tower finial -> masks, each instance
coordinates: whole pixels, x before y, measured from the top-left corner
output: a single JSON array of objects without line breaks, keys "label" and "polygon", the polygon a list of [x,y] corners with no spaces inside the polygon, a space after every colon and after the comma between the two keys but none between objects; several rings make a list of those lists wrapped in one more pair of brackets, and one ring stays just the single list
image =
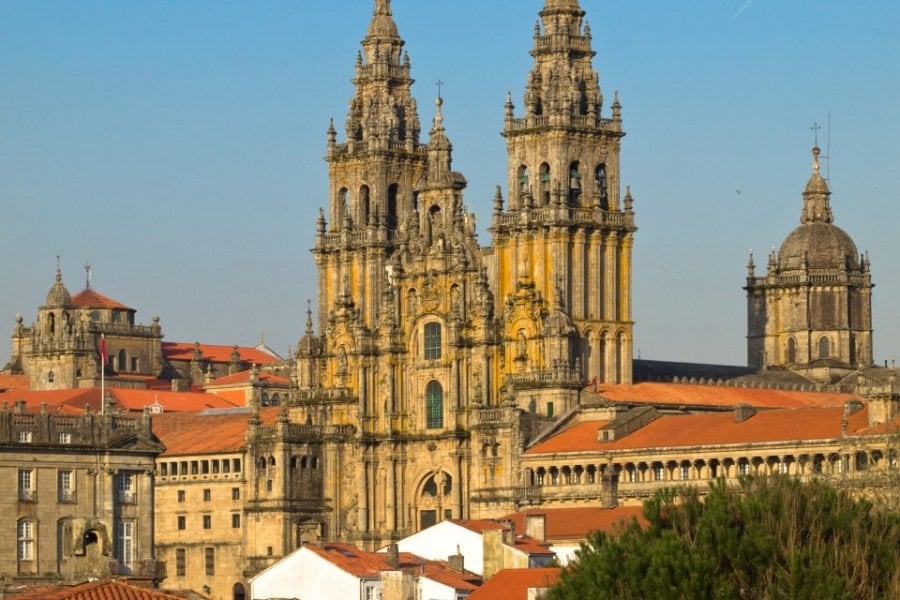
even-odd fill
[{"label": "tower finial", "polygon": [[62,277],[60,261],[60,255],[56,255],[57,261],[57,265],[55,277],[56,283],[61,283],[62,281]]},{"label": "tower finial", "polygon": [[813,147],[812,152],[814,158],[813,161],[813,168],[816,173],[818,173],[820,169],[819,157],[821,153],[820,149],[817,145]]},{"label": "tower finial", "polygon": [[375,0],[375,15],[381,15],[392,16],[392,13],[390,5],[390,0]]},{"label": "tower finial", "polygon": [[92,264],[87,260],[84,266],[86,273],[86,289],[91,289],[92,269]]}]

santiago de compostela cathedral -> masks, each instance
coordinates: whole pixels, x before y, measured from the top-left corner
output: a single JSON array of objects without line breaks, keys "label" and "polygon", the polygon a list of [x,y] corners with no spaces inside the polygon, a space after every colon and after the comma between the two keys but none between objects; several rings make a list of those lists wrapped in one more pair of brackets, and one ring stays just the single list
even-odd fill
[{"label": "santiago de compostela cathedral", "polygon": [[[503,491],[520,484],[510,450],[525,433],[512,408],[523,408],[538,421],[572,410],[588,375],[602,382],[629,383],[632,377],[631,254],[635,228],[630,195],[620,196],[619,155],[623,134],[618,101],[613,102],[610,116],[603,116],[604,98],[592,60],[591,33],[577,0],[547,0],[534,39],[534,67],[527,76],[522,117],[508,97],[503,132],[508,148],[508,198],[497,188],[491,226],[492,246],[483,248],[475,240],[474,217],[463,209],[464,176],[452,170],[452,147],[443,124],[439,97],[427,143],[423,139],[416,101],[411,95],[411,67],[387,0],[379,0],[356,63],[355,94],[350,101],[342,144],[333,125],[328,129],[329,207],[319,215],[313,252],[318,270],[317,336],[310,322],[296,354],[300,398],[293,420],[360,427],[353,443],[332,445],[333,504],[344,508],[337,526],[348,534],[384,542],[392,531],[425,526],[443,517],[461,518],[477,512],[472,503],[504,503]],[[418,506],[413,515],[402,507]]]},{"label": "santiago de compostela cathedral", "polygon": [[[603,95],[594,64],[591,31],[578,0],[546,0],[534,31],[533,66],[526,77],[520,106],[507,97],[502,133],[507,145],[507,188],[497,188],[490,227],[491,245],[483,248],[475,239],[475,218],[464,209],[465,177],[452,169],[452,146],[444,126],[439,96],[425,142],[418,107],[411,93],[411,65],[387,0],[375,0],[374,14],[356,60],[353,93],[340,136],[334,123],[327,129],[328,203],[317,219],[314,249],[318,295],[294,357],[269,371],[286,376],[278,417],[267,417],[257,395],[249,399],[250,414],[238,415],[247,431],[240,460],[235,447],[206,448],[247,464],[245,488],[227,499],[241,501],[243,519],[232,543],[244,574],[255,573],[305,540],[344,540],[372,550],[443,519],[497,517],[532,502],[543,475],[525,450],[562,419],[597,401],[596,388],[652,379],[632,359],[631,256],[636,229],[631,192],[620,182],[621,105]],[[834,225],[827,182],[818,173],[818,150],[803,197],[800,223],[758,276],[751,256],[747,274],[749,367],[724,377],[796,389],[814,384],[842,394],[894,382],[893,369],[873,369],[870,264],[846,233]],[[251,367],[237,350],[203,373],[199,344],[166,372],[158,319],[149,327],[134,326],[134,311],[87,290],[74,298],[64,289],[60,272],[34,327],[25,327],[20,317],[13,335],[13,357],[4,372],[29,376],[32,391],[95,386],[101,368],[95,351],[101,330],[120,353],[116,365],[123,371],[198,385]],[[160,456],[154,478],[157,518],[161,523],[183,497],[184,470]],[[157,554],[171,561],[180,543],[168,526],[156,529]],[[598,495],[581,499],[610,503],[614,481],[597,470]],[[68,317],[93,302],[102,323]],[[707,478],[717,476],[705,457],[688,465]],[[896,411],[894,392],[878,414],[882,423]],[[613,435],[625,435],[650,421],[626,421]],[[595,483],[590,469],[567,480]],[[250,382],[262,377],[254,365]]]}]

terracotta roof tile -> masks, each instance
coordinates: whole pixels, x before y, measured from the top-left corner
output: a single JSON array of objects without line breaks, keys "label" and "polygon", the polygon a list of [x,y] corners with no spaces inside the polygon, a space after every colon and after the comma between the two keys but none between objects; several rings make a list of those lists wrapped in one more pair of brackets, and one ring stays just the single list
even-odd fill
[{"label": "terracotta roof tile", "polygon": [[[705,385],[698,385],[648,382],[628,385],[598,384],[596,393],[605,400],[622,403],[645,403],[661,405],[709,407],[732,407],[737,404],[744,403],[760,408],[790,408],[836,406],[842,405],[848,399],[863,400],[859,395],[819,392],[811,392]],[[593,391],[593,386],[587,389]]]},{"label": "terracotta roof tile", "polygon": [[26,391],[30,389],[30,381],[28,376],[24,375],[12,375],[0,374],[0,390],[15,390]]},{"label": "terracotta roof tile", "polygon": [[[597,421],[584,421],[565,429],[527,450],[526,455],[575,452],[599,452],[611,450],[628,450],[661,447],[696,446],[775,442],[789,440],[808,440],[833,439],[841,436],[841,421],[843,417],[843,407],[801,408],[760,411],[742,423],[735,423],[733,413],[694,414],[663,416],[632,433],[614,441],[600,442],[597,438],[597,429],[607,422]],[[853,433],[866,427],[868,411],[864,408],[850,417],[848,431]]]},{"label": "terracotta roof tile", "polygon": [[[240,385],[249,383],[251,376],[251,370],[246,370],[219,378],[204,387],[230,385]],[[258,378],[259,382],[277,385],[290,385],[291,380],[265,372],[258,372]]]},{"label": "terracotta roof tile", "polygon": [[72,297],[72,304],[81,308],[99,308],[114,309],[135,310],[122,304],[99,293],[92,289],[85,289]]},{"label": "terracotta roof tile", "polygon": [[[114,388],[106,388],[107,396],[112,400],[112,408],[119,411],[140,412],[145,408],[157,403],[163,406],[164,411],[183,412],[193,412],[212,409],[235,408],[239,405],[217,395],[201,392],[177,392],[157,390]],[[49,410],[58,412],[61,406],[66,406],[79,412],[87,405],[94,411],[100,411],[101,388],[75,388],[60,390],[32,391],[27,392],[15,391],[0,392],[0,402],[7,401],[10,406],[17,400],[25,400],[27,412],[39,411],[42,403],[47,403]]]},{"label": "terracotta roof tile", "polygon": [[[196,343],[162,342],[162,349],[164,357],[169,360],[190,361],[193,357]],[[199,348],[204,360],[216,363],[231,363],[231,356],[234,346],[200,344]],[[253,347],[237,347],[241,361],[246,363],[263,364],[271,364],[279,361],[278,357]]]},{"label": "terracotta roof tile", "polygon": [[501,519],[513,521],[516,531],[525,532],[525,515],[545,515],[545,540],[550,542],[558,540],[577,540],[584,539],[590,533],[594,531],[614,532],[617,527],[628,523],[633,519],[637,519],[640,524],[646,525],[647,521],[643,516],[643,508],[639,506],[621,506],[614,508],[584,507],[549,509],[530,509],[513,513]]},{"label": "terracotta roof tile", "polygon": [[51,586],[31,589],[15,595],[17,600],[182,600],[184,598],[148,588],[140,587],[117,581],[94,581],[71,586]]},{"label": "terracotta roof tile", "polygon": [[[548,555],[555,554],[549,548],[549,544],[536,540],[525,535],[516,535],[513,546],[518,550],[526,554],[533,555]],[[481,534],[489,530],[507,530],[508,526],[496,520],[472,520],[452,519],[451,522],[476,533]],[[517,530],[520,534],[522,530]]]},{"label": "terracotta roof tile", "polygon": [[[249,417],[249,410],[221,413],[168,413],[152,416],[152,431],[167,449],[160,456],[173,456],[195,454],[207,454],[239,451],[244,447]],[[265,408],[260,411],[260,418],[265,425],[274,423],[279,413],[280,408]],[[213,430],[216,435],[209,435]]]},{"label": "terracotta roof tile", "polygon": [[414,568],[419,575],[424,571],[425,576],[457,590],[471,591],[477,588],[478,575],[470,572],[460,573],[451,569],[442,561],[430,561],[411,553],[399,552],[399,562],[397,566],[390,565],[387,553],[368,552],[362,551],[349,544],[333,543],[321,547],[310,545],[305,547],[349,574],[359,578],[377,578],[382,571],[390,571]]},{"label": "terracotta roof tile", "polygon": [[556,584],[559,578],[560,568],[533,568],[531,569],[504,569],[498,572],[477,590],[469,596],[469,600],[527,600],[529,596],[527,591],[531,588],[546,588]]}]

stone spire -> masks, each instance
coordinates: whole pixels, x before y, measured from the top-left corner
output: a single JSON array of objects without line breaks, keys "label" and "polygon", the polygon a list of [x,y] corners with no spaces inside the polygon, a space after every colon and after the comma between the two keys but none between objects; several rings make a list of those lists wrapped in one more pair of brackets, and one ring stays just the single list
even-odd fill
[{"label": "stone spire", "polygon": [[804,203],[801,219],[802,224],[817,222],[833,223],[833,216],[829,202],[830,192],[827,183],[820,174],[819,156],[821,152],[818,147],[814,147],[812,153],[814,158],[813,167],[813,173],[807,183],[803,193]]},{"label": "stone spire", "polygon": [[403,143],[410,152],[417,145],[420,128],[415,101],[410,94],[411,83],[409,57],[402,51],[405,43],[401,38],[396,24],[393,18],[389,0],[376,0],[374,13],[365,38],[362,42],[363,52],[357,56],[356,75],[353,81],[357,94],[351,99],[346,124],[347,140],[353,145],[360,145],[360,150],[371,149],[387,149],[397,142]]}]

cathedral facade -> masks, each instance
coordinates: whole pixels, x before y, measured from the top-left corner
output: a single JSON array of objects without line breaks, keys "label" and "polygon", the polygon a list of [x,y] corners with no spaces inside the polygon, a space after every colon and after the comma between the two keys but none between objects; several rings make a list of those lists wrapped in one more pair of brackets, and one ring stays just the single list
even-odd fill
[{"label": "cathedral facade", "polygon": [[492,246],[480,247],[475,237],[474,217],[463,208],[464,176],[452,169],[452,146],[442,120],[442,98],[438,98],[427,141],[423,140],[418,106],[411,94],[411,66],[387,0],[378,0],[357,63],[342,142],[332,122],[326,139],[331,191],[327,209],[320,212],[313,251],[318,272],[318,297],[296,357],[299,394],[291,420],[325,428],[351,425],[353,434],[326,444],[330,536],[360,541],[375,547],[401,532],[413,531],[445,518],[466,518],[479,511],[469,501],[475,487],[495,490],[491,502],[503,502],[521,482],[511,461],[511,447],[522,444],[523,419],[539,423],[574,409],[585,380],[631,383],[631,248],[635,229],[630,193],[622,197],[619,170],[621,107],[616,99],[607,117],[584,12],[576,0],[546,0],[534,38],[534,67],[527,76],[522,117],[508,97],[503,133],[508,149],[508,199],[498,186],[491,226]]}]

